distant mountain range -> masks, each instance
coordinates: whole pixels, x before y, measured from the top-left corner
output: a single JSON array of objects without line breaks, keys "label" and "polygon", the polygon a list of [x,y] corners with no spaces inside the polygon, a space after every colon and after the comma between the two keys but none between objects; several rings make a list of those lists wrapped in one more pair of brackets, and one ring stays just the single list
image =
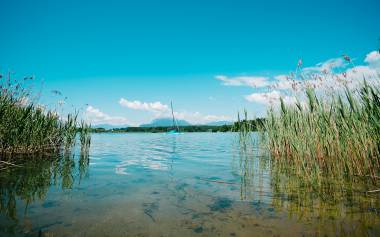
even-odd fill
[{"label": "distant mountain range", "polygon": [[205,125],[212,126],[220,126],[227,125],[231,125],[234,123],[231,121],[217,121],[213,122],[210,122],[205,124]]},{"label": "distant mountain range", "polygon": [[[172,126],[173,123],[171,118],[157,118],[159,119],[155,119],[148,124],[143,124],[139,126],[141,127],[168,127]],[[191,125],[190,123],[184,120],[177,120],[178,126],[187,126]]]},{"label": "distant mountain range", "polygon": [[[153,120],[149,123],[140,125],[139,127],[171,127],[172,125],[172,118],[159,118]],[[123,128],[130,127],[132,126],[126,125],[121,125],[101,124],[91,126],[94,128],[103,128],[108,130],[118,128]],[[230,121],[214,121],[216,122],[211,122],[204,124],[196,124],[196,126],[203,125],[212,126],[216,126],[231,125],[234,123]],[[177,120],[178,125],[181,126],[190,126],[194,124],[192,124],[185,120]]]},{"label": "distant mountain range", "polygon": [[117,128],[121,128],[130,127],[129,125],[119,125],[103,124],[96,124],[98,125],[93,125],[90,127],[95,128],[103,128],[108,130]]},{"label": "distant mountain range", "polygon": [[[151,123],[147,124],[143,124],[139,126],[141,127],[168,127],[172,126],[172,118],[161,118],[157,119],[154,119]],[[205,124],[195,124],[198,125],[219,126],[227,125],[231,125],[234,123],[230,121],[216,121],[214,122],[207,123]],[[190,126],[194,124],[192,124],[185,120],[177,120],[178,126]]]}]

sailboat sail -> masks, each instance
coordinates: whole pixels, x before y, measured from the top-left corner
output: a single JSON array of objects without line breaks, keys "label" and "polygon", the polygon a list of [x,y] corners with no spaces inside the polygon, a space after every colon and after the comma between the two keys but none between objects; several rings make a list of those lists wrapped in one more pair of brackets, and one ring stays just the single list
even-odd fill
[{"label": "sailboat sail", "polygon": [[172,101],[171,102],[172,121],[172,127],[173,129],[168,132],[171,133],[179,133],[180,129],[179,131],[179,127],[177,121],[174,116],[174,113]]}]

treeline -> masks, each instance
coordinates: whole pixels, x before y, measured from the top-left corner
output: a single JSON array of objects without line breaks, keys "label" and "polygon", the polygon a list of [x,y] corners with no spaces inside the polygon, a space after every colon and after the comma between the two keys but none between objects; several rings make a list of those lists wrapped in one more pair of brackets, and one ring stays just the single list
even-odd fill
[{"label": "treeline", "polygon": [[[264,119],[257,119],[253,120],[243,120],[239,122],[236,122],[232,125],[213,126],[205,125],[200,125],[180,126],[179,128],[180,132],[236,132],[240,131],[243,126],[249,126],[251,131],[257,131],[261,124],[263,124]],[[164,133],[174,128],[171,127],[163,126],[161,127],[137,127],[115,128],[111,129],[99,128],[91,128],[91,132],[96,133],[131,133],[129,132],[136,133],[140,132],[143,133]]]},{"label": "treeline", "polygon": [[[162,126],[164,127],[137,127],[115,128],[111,129],[99,128],[92,128],[92,132],[97,133],[103,133],[107,132],[118,133],[127,133],[131,132],[134,133],[140,132],[145,133],[162,133],[167,132],[172,129],[174,128],[172,127]],[[195,126],[180,126],[179,128],[180,132],[228,132],[232,130],[232,125],[214,126],[209,126],[203,125],[197,126],[193,125]]]},{"label": "treeline", "polygon": [[232,129],[233,132],[240,132],[244,131],[251,132],[255,132],[259,130],[263,130],[266,119],[264,118],[259,118],[252,120],[247,119],[247,115],[245,112],[245,118],[241,120],[239,115],[238,117],[238,121],[234,122]]}]

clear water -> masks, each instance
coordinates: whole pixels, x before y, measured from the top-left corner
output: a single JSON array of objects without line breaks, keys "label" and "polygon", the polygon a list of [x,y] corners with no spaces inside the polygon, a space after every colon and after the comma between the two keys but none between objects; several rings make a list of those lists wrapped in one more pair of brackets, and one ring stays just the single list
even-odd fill
[{"label": "clear water", "polygon": [[60,158],[50,157],[42,159],[26,158],[15,167],[0,170],[0,236],[380,236],[380,196],[376,193],[370,194],[360,191],[348,192],[336,201],[329,196],[325,197],[314,195],[300,186],[292,187],[290,179],[272,172],[267,158],[258,150],[253,147],[244,150],[237,141],[237,135],[232,133],[187,133],[179,135],[165,134],[93,134],[89,156],[83,155],[78,149]]}]

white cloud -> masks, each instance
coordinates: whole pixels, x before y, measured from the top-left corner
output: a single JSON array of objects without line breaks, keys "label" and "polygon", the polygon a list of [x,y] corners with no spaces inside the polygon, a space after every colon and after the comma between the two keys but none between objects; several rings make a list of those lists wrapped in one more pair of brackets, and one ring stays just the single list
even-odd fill
[{"label": "white cloud", "polygon": [[[119,104],[124,107],[127,107],[131,109],[138,110],[149,111],[154,113],[154,118],[165,118],[172,117],[171,111],[169,106],[160,102],[154,102],[150,103],[150,102],[132,101],[122,98],[119,100]],[[203,124],[211,122],[220,121],[231,121],[230,117],[223,115],[205,115],[198,112],[192,112],[184,111],[180,112],[176,111],[174,113],[176,119],[185,120],[192,124]]]},{"label": "white cloud", "polygon": [[189,112],[185,111],[183,112],[174,112],[175,117],[176,119],[185,120],[192,124],[205,124],[210,122],[225,121],[232,121],[231,117],[223,115],[205,115],[199,112]]},{"label": "white cloud", "polygon": [[[223,85],[238,86],[242,86],[255,87],[256,92],[244,97],[247,101],[265,105],[277,105],[281,97],[285,103],[290,104],[295,103],[298,97],[303,104],[305,89],[309,87],[315,88],[317,94],[326,95],[330,93],[343,92],[345,87],[356,88],[362,84],[364,79],[370,84],[380,84],[380,53],[377,51],[372,51],[366,55],[363,63],[356,66],[345,61],[343,57],[330,59],[311,67],[306,67],[297,72],[286,75],[282,74],[269,77],[258,77],[254,76],[238,77],[229,78],[225,76],[216,76],[216,79],[223,81]],[[264,87],[268,88],[268,92],[262,92]],[[362,64],[367,62],[367,66]]]},{"label": "white cloud", "polygon": [[346,77],[353,81],[353,82],[361,81],[365,78],[367,79],[365,80],[378,79],[378,74],[380,71],[380,67],[376,68],[367,66],[358,66],[351,68],[346,71]]},{"label": "white cloud", "polygon": [[111,116],[107,114],[92,106],[88,106],[86,109],[85,114],[84,116],[86,121],[89,122],[94,125],[102,124],[119,125],[130,125],[132,124],[129,120],[124,117],[118,116]]},{"label": "white cloud", "polygon": [[287,75],[278,75],[274,77],[275,81],[273,83],[272,81],[272,86],[280,90],[287,90],[292,89],[292,82]]},{"label": "white cloud", "polygon": [[297,102],[296,97],[293,96],[283,95],[278,91],[277,90],[273,90],[273,91],[261,93],[255,93],[245,96],[245,99],[250,102],[254,102],[265,105],[276,105],[280,102],[280,98],[282,98],[285,104],[293,104]]},{"label": "white cloud", "polygon": [[373,51],[366,55],[365,62],[368,63],[369,67],[372,68],[377,69],[375,70],[380,71],[380,52],[378,51]]},{"label": "white cloud", "polygon": [[130,101],[124,98],[119,99],[119,103],[121,106],[136,110],[142,110],[154,112],[164,112],[169,111],[169,109],[168,105],[163,104],[160,102],[142,102],[137,100],[133,101]]},{"label": "white cloud", "polygon": [[315,66],[311,67],[307,67],[303,68],[303,71],[306,72],[331,72],[335,69],[340,68],[347,66],[346,62],[341,58],[332,58],[334,59],[330,59],[324,62],[319,63]]},{"label": "white cloud", "polygon": [[[210,122],[225,121],[232,121],[231,117],[224,115],[217,115],[203,114],[199,112],[179,111],[174,111],[174,115],[177,120],[184,120],[190,123],[191,124],[205,124]],[[168,112],[160,113],[156,113],[154,117],[155,118],[171,118],[172,116],[171,112],[169,110]]]},{"label": "white cloud", "polygon": [[223,85],[230,86],[247,86],[251,87],[256,88],[264,87],[269,85],[269,79],[268,77],[254,76],[244,76],[232,77],[230,78],[226,76],[222,75],[218,75],[214,78],[223,82]]}]

